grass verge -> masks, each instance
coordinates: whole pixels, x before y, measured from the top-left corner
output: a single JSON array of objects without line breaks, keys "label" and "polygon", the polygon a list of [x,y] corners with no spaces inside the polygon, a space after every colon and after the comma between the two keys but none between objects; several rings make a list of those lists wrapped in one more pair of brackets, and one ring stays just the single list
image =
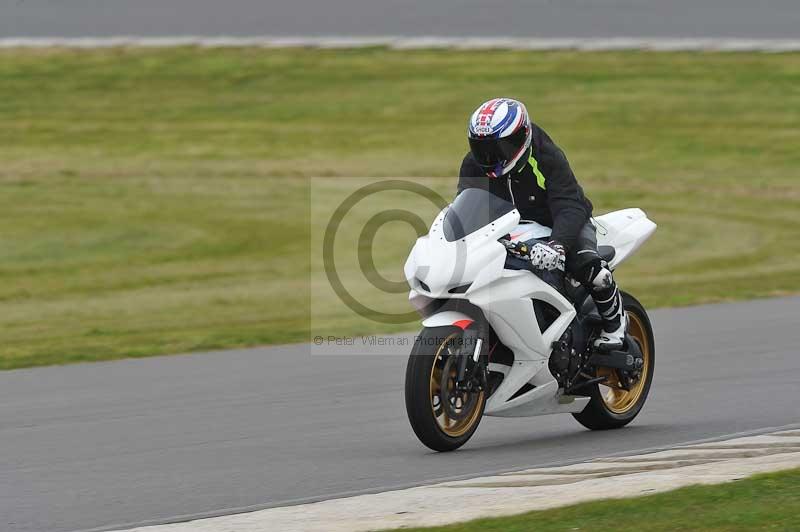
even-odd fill
[{"label": "grass verge", "polygon": [[602,500],[549,510],[532,512],[516,516],[478,520],[449,526],[428,528],[403,528],[403,532],[521,532],[526,531],[547,532],[608,530],[638,532],[645,530],[652,532],[684,531],[727,532],[770,530],[775,531],[796,531],[800,520],[800,469],[759,475],[731,483],[706,486],[692,486],[668,492],[639,498]]},{"label": "grass verge", "polygon": [[[800,54],[462,52],[363,50],[172,49],[2,50],[0,58],[0,369],[309,340],[312,260],[320,258],[307,244],[319,220],[310,222],[310,176],[329,177],[332,193],[344,193],[344,176],[433,176],[442,195],[452,194],[456,172],[465,150],[464,122],[479,102],[499,94],[525,99],[534,117],[564,148],[599,213],[632,205],[644,208],[661,226],[655,237],[620,274],[622,284],[649,306],[679,305],[790,293],[800,290],[800,189],[797,185],[800,135]],[[412,328],[367,322],[333,305],[324,305],[319,325],[340,335]],[[397,278],[413,234],[400,230],[380,233],[386,244],[375,259],[387,276]]]}]

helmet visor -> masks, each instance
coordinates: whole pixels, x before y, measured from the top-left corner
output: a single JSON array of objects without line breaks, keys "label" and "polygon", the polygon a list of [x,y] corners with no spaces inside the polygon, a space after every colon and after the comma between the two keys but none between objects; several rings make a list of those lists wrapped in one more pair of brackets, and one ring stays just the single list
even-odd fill
[{"label": "helmet visor", "polygon": [[526,141],[527,135],[527,128],[521,128],[511,135],[503,138],[470,138],[469,141],[471,151],[478,164],[483,168],[490,171],[498,166],[505,167],[507,163],[515,158],[523,147]]}]

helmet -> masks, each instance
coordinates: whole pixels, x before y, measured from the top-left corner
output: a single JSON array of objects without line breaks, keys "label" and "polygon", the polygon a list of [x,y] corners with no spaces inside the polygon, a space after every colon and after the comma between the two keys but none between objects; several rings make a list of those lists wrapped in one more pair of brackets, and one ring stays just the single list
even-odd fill
[{"label": "helmet", "polygon": [[472,114],[468,129],[468,135],[471,151],[478,164],[489,177],[498,177],[519,169],[527,160],[526,155],[532,140],[532,130],[528,113],[524,105],[519,101],[508,98],[495,98],[484,103]]}]

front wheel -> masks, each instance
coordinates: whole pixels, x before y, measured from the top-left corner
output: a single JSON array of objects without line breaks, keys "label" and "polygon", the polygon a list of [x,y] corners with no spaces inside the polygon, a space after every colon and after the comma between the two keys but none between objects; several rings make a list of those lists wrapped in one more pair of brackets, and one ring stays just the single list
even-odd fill
[{"label": "front wheel", "polygon": [[642,409],[648,395],[653,378],[655,363],[655,347],[652,327],[646,311],[639,301],[629,294],[623,292],[623,304],[628,317],[628,336],[638,343],[643,357],[643,365],[638,376],[632,376],[620,370],[602,367],[597,369],[597,377],[606,377],[605,383],[592,386],[591,399],[583,411],[572,415],[584,426],[593,430],[603,430],[623,427],[632,421]]},{"label": "front wheel", "polygon": [[423,329],[414,346],[407,365],[405,385],[405,400],[407,413],[411,426],[421,442],[433,451],[454,451],[468,441],[479,425],[485,405],[485,391],[473,392],[460,391],[455,388],[457,362],[458,342],[464,332],[457,327],[437,327]]}]

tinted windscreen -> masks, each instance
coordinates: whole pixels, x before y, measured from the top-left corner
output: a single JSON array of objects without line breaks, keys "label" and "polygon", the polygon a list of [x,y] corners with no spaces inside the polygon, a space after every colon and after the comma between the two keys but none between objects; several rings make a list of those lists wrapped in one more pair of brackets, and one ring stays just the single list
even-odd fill
[{"label": "tinted windscreen", "polygon": [[465,190],[459,194],[446,214],[442,224],[445,237],[448,241],[454,241],[463,238],[513,210],[514,205],[482,189],[472,188]]}]

